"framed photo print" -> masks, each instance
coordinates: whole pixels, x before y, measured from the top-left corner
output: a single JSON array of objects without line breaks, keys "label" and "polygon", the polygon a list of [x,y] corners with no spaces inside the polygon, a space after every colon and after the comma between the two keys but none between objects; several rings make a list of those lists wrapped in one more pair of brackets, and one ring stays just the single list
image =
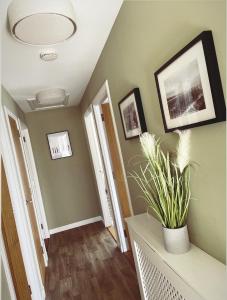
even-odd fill
[{"label": "framed photo print", "polygon": [[70,141],[68,131],[61,131],[63,132],[59,132],[47,134],[47,136],[50,152],[52,161],[58,159],[72,156],[72,153]]},{"label": "framed photo print", "polygon": [[178,129],[185,129],[213,123],[226,120],[226,110],[224,96],[218,66],[214,43],[211,31],[204,31],[167,62],[155,73],[155,77],[161,109],[165,131],[168,132]]},{"label": "framed photo print", "polygon": [[119,108],[122,122],[124,131],[125,139],[131,139],[139,136],[139,135],[147,130],[144,114],[141,99],[139,88],[135,88],[128,94],[119,102]]}]

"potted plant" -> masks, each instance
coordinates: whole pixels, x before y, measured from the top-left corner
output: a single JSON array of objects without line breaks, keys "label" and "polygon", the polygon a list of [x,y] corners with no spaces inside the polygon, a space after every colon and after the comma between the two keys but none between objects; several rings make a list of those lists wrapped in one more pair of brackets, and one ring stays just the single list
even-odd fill
[{"label": "potted plant", "polygon": [[148,205],[148,209],[151,208],[161,223],[163,228],[164,245],[167,251],[173,253],[178,254],[187,252],[189,250],[190,246],[187,227],[187,218],[191,196],[190,187],[190,171],[189,150],[190,130],[184,131],[177,131],[179,138],[177,153],[177,157],[174,159],[169,152],[164,153],[161,148],[159,139],[156,139],[155,136],[149,133],[143,133],[140,137],[140,141],[145,159],[145,165],[140,165],[139,171],[133,171],[130,175],[137,183],[141,190],[144,198]]}]

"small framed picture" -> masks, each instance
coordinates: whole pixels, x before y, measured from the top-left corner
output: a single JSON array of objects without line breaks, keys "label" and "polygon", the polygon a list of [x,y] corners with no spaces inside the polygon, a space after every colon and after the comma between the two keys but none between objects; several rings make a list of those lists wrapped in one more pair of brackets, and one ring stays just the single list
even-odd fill
[{"label": "small framed picture", "polygon": [[128,94],[119,102],[119,108],[122,122],[125,136],[125,139],[129,139],[137,137],[142,133],[146,131],[147,131],[147,129],[143,110],[140,93],[139,88],[135,88]]},{"label": "small framed picture", "polygon": [[52,160],[54,160],[58,159],[72,156],[72,153],[70,141],[68,131],[61,131],[63,132],[59,132],[47,134],[48,141],[51,157]]},{"label": "small framed picture", "polygon": [[211,31],[204,31],[187,45],[159,69],[155,73],[155,77],[161,109],[165,131],[168,132],[178,129],[185,129],[199,126],[218,122],[226,120],[226,112],[224,96],[220,77],[214,43]]}]

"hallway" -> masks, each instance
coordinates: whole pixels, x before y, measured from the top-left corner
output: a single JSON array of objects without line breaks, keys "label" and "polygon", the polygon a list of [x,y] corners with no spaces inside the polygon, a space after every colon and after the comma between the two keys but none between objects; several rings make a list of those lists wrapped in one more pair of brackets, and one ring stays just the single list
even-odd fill
[{"label": "hallway", "polygon": [[129,257],[121,253],[117,247],[115,242],[108,231],[104,228],[101,222],[88,225],[60,233],[51,236],[48,247],[49,263],[46,274],[46,286],[47,300],[80,300],[110,299],[113,300],[140,300],[140,295],[135,270]]}]

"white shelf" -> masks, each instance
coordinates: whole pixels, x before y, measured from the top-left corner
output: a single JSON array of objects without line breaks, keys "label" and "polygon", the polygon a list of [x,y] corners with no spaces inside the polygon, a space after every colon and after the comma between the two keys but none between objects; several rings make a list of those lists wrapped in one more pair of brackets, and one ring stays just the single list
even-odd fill
[{"label": "white shelf", "polygon": [[190,286],[203,298],[206,300],[227,300],[227,287],[226,266],[192,244],[191,245],[190,251],[184,254],[177,255],[168,253],[164,248],[163,243],[162,231],[161,224],[153,217],[145,213],[137,216],[131,217],[126,220],[130,228],[138,234],[150,248],[152,248],[161,258],[172,269]]}]

